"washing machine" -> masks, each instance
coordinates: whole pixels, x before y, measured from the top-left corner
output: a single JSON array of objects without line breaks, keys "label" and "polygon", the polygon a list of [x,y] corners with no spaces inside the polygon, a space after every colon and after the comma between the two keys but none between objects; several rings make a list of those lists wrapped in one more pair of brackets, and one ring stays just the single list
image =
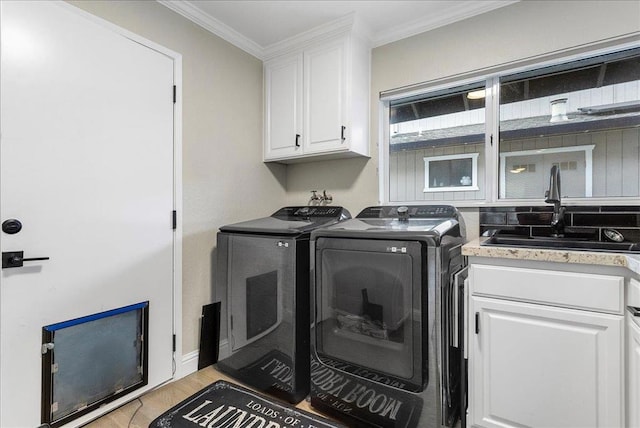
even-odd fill
[{"label": "washing machine", "polygon": [[465,369],[462,346],[465,263],[460,251],[465,239],[464,221],[455,207],[440,205],[418,206],[379,206],[366,208],[354,218],[329,227],[315,230],[311,235],[314,320],[312,324],[311,406],[353,427],[411,428],[448,427],[456,425],[465,406]]},{"label": "washing machine", "polygon": [[336,206],[291,206],[282,208],[270,216],[221,227],[217,237],[217,266],[215,278],[215,295],[221,302],[221,338],[227,337],[229,356],[218,361],[216,368],[253,388],[292,403],[297,403],[308,395],[310,374],[309,348],[310,308],[310,233],[317,228],[336,224],[351,217],[346,209]]}]

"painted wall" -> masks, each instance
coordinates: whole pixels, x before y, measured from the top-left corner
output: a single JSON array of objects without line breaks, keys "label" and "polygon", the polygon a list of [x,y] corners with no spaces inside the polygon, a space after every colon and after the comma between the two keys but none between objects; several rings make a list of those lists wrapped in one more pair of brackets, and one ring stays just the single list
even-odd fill
[{"label": "painted wall", "polygon": [[[343,204],[356,214],[363,207],[378,203],[378,137],[379,119],[378,98],[380,92],[487,68],[625,35],[640,31],[640,1],[540,1],[526,0],[459,22],[373,49],[372,56],[371,119],[371,160],[365,161],[356,159],[325,161],[308,164],[289,165],[287,173],[287,196],[291,203],[305,201],[309,190],[326,188],[333,191],[335,204]],[[478,234],[478,209],[463,209],[470,237]]]},{"label": "painted wall", "polygon": [[182,312],[183,355],[199,348],[199,321],[202,305],[213,302],[212,283],[215,252],[216,232],[220,226],[239,221],[269,215],[282,205],[285,199],[285,181],[286,167],[279,165],[265,165],[262,161],[262,62],[154,1],[71,1],[70,3],[181,54],[183,61],[183,202],[183,299]]}]

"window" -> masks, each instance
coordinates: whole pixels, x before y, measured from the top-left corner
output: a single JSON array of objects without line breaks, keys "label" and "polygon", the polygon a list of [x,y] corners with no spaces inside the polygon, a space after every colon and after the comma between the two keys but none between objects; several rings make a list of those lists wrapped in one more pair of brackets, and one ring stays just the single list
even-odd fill
[{"label": "window", "polygon": [[425,184],[423,192],[445,191],[475,191],[479,190],[477,186],[477,165],[478,153],[467,154],[449,155],[429,157],[424,157],[425,167]]},{"label": "window", "polygon": [[485,92],[484,82],[446,90],[415,99],[404,99],[392,103],[390,108],[389,171],[391,185],[389,189],[390,201],[397,202],[414,200],[465,199],[484,200],[485,100],[483,96],[468,96],[469,93],[481,94]]},{"label": "window", "polygon": [[[540,198],[548,186],[548,173],[553,163],[559,163],[562,177],[562,196],[574,198],[640,196],[639,156],[640,88],[640,48],[585,59],[578,61],[500,77],[500,186],[500,198]],[[509,170],[509,166],[502,163],[513,158],[517,152],[523,162],[529,159],[537,159],[540,166],[536,174],[529,174],[525,180],[521,174],[507,173],[502,177],[502,171]]]},{"label": "window", "polygon": [[640,47],[628,48],[571,61],[495,74],[474,82],[430,89],[420,94],[408,96],[394,95],[382,100],[389,113],[387,144],[388,152],[381,156],[386,171],[382,201],[394,203],[431,201],[463,201],[468,204],[520,200],[542,200],[548,185],[551,166],[558,164],[562,178],[562,197],[583,200],[636,198],[640,196]]},{"label": "window", "polygon": [[594,145],[551,148],[544,148],[532,150],[504,152],[500,153],[499,187],[500,191],[500,198],[514,198],[518,199],[535,198],[540,198],[540,189],[546,190],[549,179],[549,171],[553,165],[559,165],[562,179],[562,193],[569,195],[579,195],[590,198],[593,194],[593,154]]}]

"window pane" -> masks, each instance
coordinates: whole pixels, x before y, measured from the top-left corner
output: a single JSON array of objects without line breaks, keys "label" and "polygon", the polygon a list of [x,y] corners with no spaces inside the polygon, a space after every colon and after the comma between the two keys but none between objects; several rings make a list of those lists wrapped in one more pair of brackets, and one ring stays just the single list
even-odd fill
[{"label": "window pane", "polygon": [[477,183],[477,153],[472,153],[468,154],[448,155],[429,157],[424,158],[425,164],[425,179],[424,192],[445,191],[467,191],[478,190]]},{"label": "window pane", "polygon": [[[470,178],[472,170],[472,160],[468,158],[466,159],[459,159],[432,161],[429,172],[428,183],[433,183],[431,187],[457,187],[463,183],[467,186],[470,186],[471,182]],[[469,178],[469,181],[465,183],[464,177]]]},{"label": "window pane", "polygon": [[484,95],[485,84],[483,83],[464,86],[441,92],[392,102],[390,107],[389,152],[389,201],[394,202],[436,200],[476,200],[485,198],[484,183],[485,100]]},{"label": "window pane", "polygon": [[640,49],[634,49],[501,78],[500,99],[499,191],[501,198],[520,198],[543,199],[549,184],[550,169],[555,163],[560,167],[562,196],[578,198],[593,197],[635,197],[640,196],[640,60]]}]

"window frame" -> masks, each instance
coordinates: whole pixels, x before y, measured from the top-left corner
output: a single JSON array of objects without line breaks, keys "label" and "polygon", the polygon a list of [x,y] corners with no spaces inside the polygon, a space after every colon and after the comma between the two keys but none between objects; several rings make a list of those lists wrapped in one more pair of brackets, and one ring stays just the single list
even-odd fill
[{"label": "window frame", "polygon": [[[418,96],[424,97],[447,90],[480,82],[486,82],[485,112],[485,198],[476,200],[442,199],[436,202],[453,205],[459,207],[533,205],[547,205],[542,194],[539,199],[509,199],[500,197],[500,160],[499,143],[494,144],[495,136],[499,136],[500,86],[502,77],[531,72],[549,67],[554,67],[577,61],[630,49],[640,48],[637,38],[629,37],[613,42],[602,42],[542,55],[524,60],[518,60],[479,71],[473,71],[404,87],[399,89],[381,92],[378,106],[379,120],[379,148],[378,159],[379,203],[385,205],[403,204],[408,205],[429,204],[435,202],[422,200],[390,201],[390,106],[393,101]],[[577,205],[638,205],[639,196],[632,197],[569,197],[563,198],[564,204]],[[446,188],[440,192],[450,192],[452,188]]]},{"label": "window frame", "polygon": [[[469,191],[475,191],[479,190],[477,179],[479,153],[467,153],[465,154],[441,155],[424,157],[423,159],[425,164],[425,185],[423,191],[424,193],[435,192],[446,192]],[[458,160],[460,159],[471,159],[471,165],[472,169],[471,174],[471,185],[466,186],[430,187],[430,163],[434,162],[450,160]]]}]

